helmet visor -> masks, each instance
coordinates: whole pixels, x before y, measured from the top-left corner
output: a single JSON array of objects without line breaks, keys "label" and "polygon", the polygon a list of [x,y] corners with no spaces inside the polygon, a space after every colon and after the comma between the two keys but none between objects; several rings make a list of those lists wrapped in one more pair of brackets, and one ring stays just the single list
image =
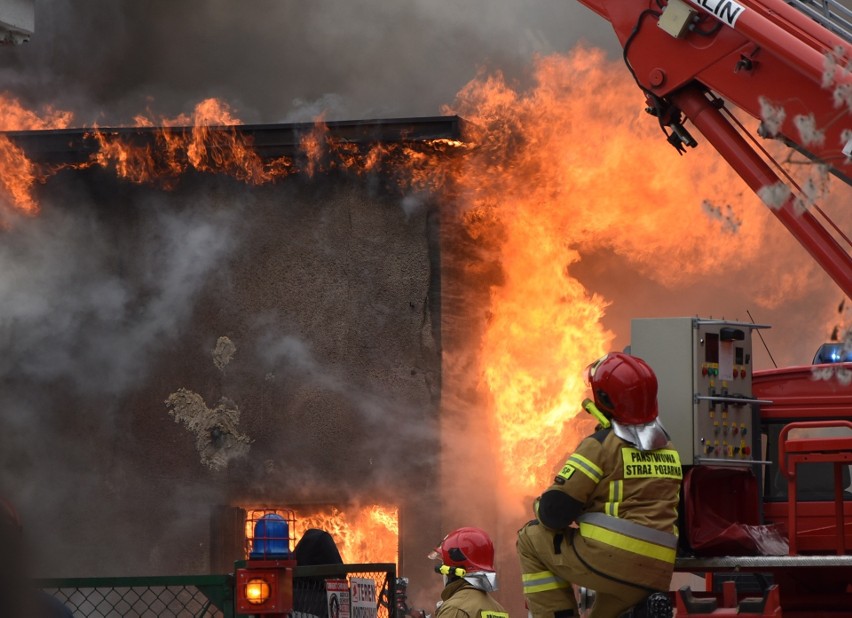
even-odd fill
[{"label": "helmet visor", "polygon": [[609,355],[607,354],[598,359],[586,367],[584,374],[584,377],[586,385],[591,387],[592,379],[593,379],[598,368],[607,358]]}]

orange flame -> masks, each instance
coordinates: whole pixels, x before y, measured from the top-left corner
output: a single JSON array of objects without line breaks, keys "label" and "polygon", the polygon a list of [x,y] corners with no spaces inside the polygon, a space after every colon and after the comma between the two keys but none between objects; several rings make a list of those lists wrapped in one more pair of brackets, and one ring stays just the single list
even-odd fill
[{"label": "orange flame", "polygon": [[[91,133],[98,143],[99,149],[93,156],[93,162],[101,167],[114,169],[118,177],[137,183],[157,183],[169,188],[179,176],[190,170],[226,174],[250,184],[262,184],[291,173],[292,162],[285,158],[264,162],[253,148],[250,138],[239,133],[235,127],[241,124],[227,105],[215,99],[206,99],[196,105],[191,116],[181,116],[170,119],[159,119],[155,147],[134,144],[117,132],[95,129]],[[153,127],[155,123],[149,117],[139,115],[134,119],[137,127]]]},{"label": "orange flame", "polygon": [[[26,156],[23,151],[4,135],[0,135],[0,186],[10,199],[12,205],[21,212],[28,215],[38,214],[38,206],[32,194],[35,183],[43,180],[45,176]],[[73,118],[69,112],[60,111],[47,106],[40,115],[24,108],[19,101],[7,95],[0,95],[0,131],[13,131],[58,129],[67,127]]]},{"label": "orange flame", "polygon": [[[141,131],[153,131],[156,138],[152,142],[125,130],[93,128],[85,135],[98,146],[88,162],[74,165],[78,169],[95,166],[113,170],[118,177],[134,183],[152,183],[166,189],[174,188],[180,176],[190,171],[228,175],[248,184],[260,185],[300,172],[309,177],[335,169],[343,169],[360,175],[379,170],[384,165],[406,177],[397,180],[409,187],[437,188],[440,184],[439,160],[430,155],[458,147],[459,143],[451,140],[436,140],[421,144],[374,144],[365,146],[332,139],[322,118],[317,119],[314,130],[306,134],[299,143],[303,161],[299,164],[285,156],[265,161],[255,150],[250,136],[236,129],[241,123],[228,105],[215,99],[206,99],[195,106],[192,114],[154,120],[151,116],[141,114],[134,117],[134,126]],[[0,136],[0,184],[10,195],[15,207],[34,214],[39,209],[32,196],[32,187],[36,181],[43,181],[62,167],[39,169],[6,136]],[[48,109],[40,116],[26,110],[15,101],[10,101],[7,115],[0,118],[0,130],[62,128],[70,124],[71,114]]]},{"label": "orange flame", "polygon": [[298,540],[308,528],[317,528],[329,532],[337,545],[344,563],[398,563],[399,520],[397,508],[379,505],[373,505],[363,508],[342,508],[333,507],[322,511],[296,511],[296,535]]},{"label": "orange flame", "polygon": [[269,513],[276,513],[291,524],[291,551],[307,530],[313,528],[323,530],[331,534],[344,562],[348,564],[357,563],[397,563],[398,559],[399,516],[397,508],[375,504],[367,507],[329,507],[296,511],[266,507],[246,508],[245,534],[247,539],[252,539],[254,535],[254,526],[257,520]]}]

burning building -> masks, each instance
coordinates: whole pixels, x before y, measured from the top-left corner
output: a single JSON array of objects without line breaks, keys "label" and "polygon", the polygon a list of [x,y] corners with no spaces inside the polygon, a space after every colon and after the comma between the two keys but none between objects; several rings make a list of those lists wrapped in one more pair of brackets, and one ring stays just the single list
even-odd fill
[{"label": "burning building", "polygon": [[[29,214],[38,203],[39,217],[8,221],[6,259],[23,259],[31,265],[6,296],[7,358],[2,439],[3,481],[27,514],[29,528],[37,531],[52,576],[226,572],[244,553],[244,509],[294,507],[300,526],[322,527],[332,532],[348,562],[400,562],[415,576],[428,571],[425,556],[441,537],[436,453],[440,452],[438,418],[441,378],[441,278],[437,209],[429,195],[401,195],[393,170],[365,175],[330,168],[374,148],[434,149],[436,141],[459,138],[460,119],[445,117],[410,121],[335,123],[322,127],[320,137],[347,148],[310,159],[305,146],[315,135],[314,126],[220,127],[202,141],[212,159],[219,134],[229,142],[226,157],[250,142],[253,172],[316,165],[320,181],[303,172],[283,182],[254,185],[243,179],[192,171],[169,177],[166,159],[141,160],[175,134],[146,128],[111,131],[58,130],[7,135],[13,151],[52,176],[23,200]],[[93,155],[120,146],[126,148],[105,166],[91,164]],[[155,169],[157,178],[132,176]]]}]

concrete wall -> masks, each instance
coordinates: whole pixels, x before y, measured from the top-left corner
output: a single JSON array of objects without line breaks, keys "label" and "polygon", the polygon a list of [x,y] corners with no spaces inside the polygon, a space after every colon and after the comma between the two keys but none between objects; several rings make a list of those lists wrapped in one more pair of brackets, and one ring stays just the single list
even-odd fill
[{"label": "concrete wall", "polygon": [[[210,517],[217,505],[388,502],[402,506],[404,573],[413,579],[433,577],[423,557],[442,535],[437,514],[440,372],[440,280],[436,216],[430,205],[406,203],[378,179],[325,176],[314,180],[292,179],[258,189],[211,175],[185,178],[171,191],[120,183],[103,172],[62,172],[40,189],[41,216],[16,222],[2,233],[0,288],[0,379],[0,487],[19,505],[26,527],[39,549],[39,574],[58,577],[200,573],[210,570]],[[164,402],[180,389],[186,389],[175,407]],[[175,422],[170,410],[196,426]]]}]

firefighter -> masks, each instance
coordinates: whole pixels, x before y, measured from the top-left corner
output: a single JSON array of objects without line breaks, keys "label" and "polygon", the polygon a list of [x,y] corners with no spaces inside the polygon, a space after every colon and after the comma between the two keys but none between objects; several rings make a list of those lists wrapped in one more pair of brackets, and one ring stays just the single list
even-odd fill
[{"label": "firefighter", "polygon": [[442,592],[435,618],[508,618],[510,614],[489,594],[497,589],[496,574],[493,566],[494,558],[493,544],[487,533],[476,527],[462,527],[448,534],[429,557],[433,559],[441,559],[441,564],[434,569],[443,575],[445,587]]},{"label": "firefighter", "polygon": [[676,554],[677,534],[676,525],[678,498],[682,475],[680,459],[658,417],[656,374],[642,359],[623,353],[609,353],[587,368],[587,380],[595,400],[584,402],[584,407],[601,421],[596,432],[582,441],[556,476],[552,485],[533,503],[536,517],[519,531],[517,545],[527,606],[533,618],[564,618],[580,616],[572,585],[595,591],[591,618],[613,618],[624,616],[671,618],[673,611],[668,595]]}]

